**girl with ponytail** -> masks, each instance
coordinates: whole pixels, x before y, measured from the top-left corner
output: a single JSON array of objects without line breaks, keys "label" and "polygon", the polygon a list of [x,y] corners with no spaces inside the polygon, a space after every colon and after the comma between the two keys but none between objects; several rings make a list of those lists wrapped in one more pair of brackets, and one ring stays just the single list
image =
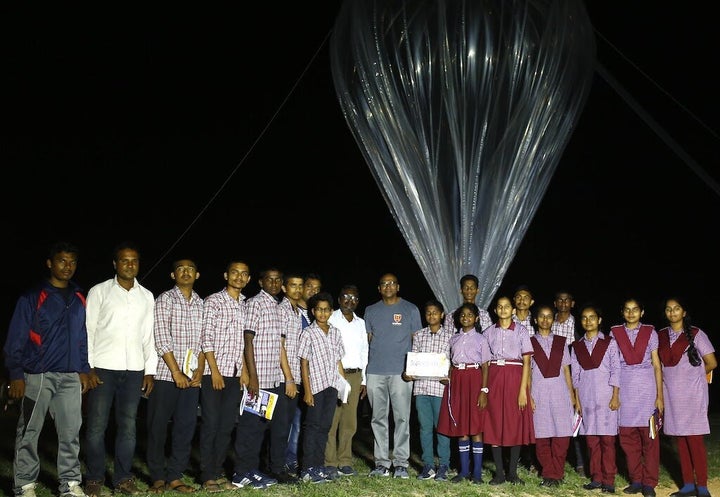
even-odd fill
[{"label": "girl with ponytail", "polygon": [[703,436],[710,433],[708,414],[709,394],[707,376],[717,365],[713,347],[707,335],[700,329],[691,325],[690,317],[682,300],[675,297],[665,299],[664,313],[670,325],[658,333],[658,354],[662,363],[664,399],[665,408],[663,430],[665,434],[675,438],[681,469],[683,487],[671,494],[671,497],[710,496],[707,484],[707,454]]}]

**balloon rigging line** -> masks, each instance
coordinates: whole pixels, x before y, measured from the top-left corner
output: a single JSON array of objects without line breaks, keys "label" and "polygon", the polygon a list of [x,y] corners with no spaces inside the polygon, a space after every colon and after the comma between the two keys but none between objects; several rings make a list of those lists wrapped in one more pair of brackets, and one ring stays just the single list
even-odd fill
[{"label": "balloon rigging line", "polygon": [[597,30],[595,30],[596,35],[600,38],[621,57],[660,91],[675,103],[679,107],[700,125],[707,130],[710,134],[716,138],[720,138],[720,137],[714,130],[698,117],[688,108],[667,91],[656,81],[623,53]]},{"label": "balloon rigging line", "polygon": [[601,64],[597,61],[596,66],[597,72],[621,97],[636,113],[666,144],[675,154],[685,162],[687,166],[701,178],[716,194],[720,196],[720,185],[711,177],[707,174],[704,170],[650,115],[639,104]]},{"label": "balloon rigging line", "polygon": [[228,175],[220,186],[215,192],[185,229],[151,267],[140,280],[141,282],[150,275],[153,271],[170,253],[195,225],[225,188],[257,145],[265,135],[301,82],[327,42],[332,32],[332,28],[328,32],[298,77],[295,82],[270,119],[254,141],[246,153]]}]

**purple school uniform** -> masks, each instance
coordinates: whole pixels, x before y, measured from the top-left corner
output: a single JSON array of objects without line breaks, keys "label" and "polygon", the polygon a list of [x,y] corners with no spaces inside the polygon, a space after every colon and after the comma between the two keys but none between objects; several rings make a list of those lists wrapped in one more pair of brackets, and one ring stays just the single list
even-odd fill
[{"label": "purple school uniform", "polygon": [[496,324],[486,329],[483,334],[487,339],[491,355],[488,378],[489,390],[487,412],[483,436],[485,443],[500,446],[509,446],[533,444],[535,440],[532,411],[529,407],[530,391],[527,387],[528,408],[520,410],[518,406],[518,394],[522,380],[523,360],[524,355],[532,355],[533,349],[527,328],[513,321],[507,330]]},{"label": "purple school uniform", "polygon": [[[531,394],[535,404],[535,409],[533,413],[533,419],[536,438],[567,437],[573,436],[572,424],[574,416],[574,411],[563,368],[570,365],[570,357],[568,348],[563,345],[560,371],[559,375],[545,378],[536,361],[537,354],[533,355],[531,362],[532,385]],[[550,357],[554,334],[550,334],[545,337],[536,332],[535,337],[546,356]]]},{"label": "purple school uniform", "polygon": [[[628,364],[625,357],[620,352],[620,403],[618,423],[619,427],[647,427],[649,419],[654,412],[657,393],[654,369],[651,358],[651,352],[658,350],[658,338],[657,333],[653,327],[650,333],[650,337],[641,362],[637,364]],[[611,335],[616,328],[619,332],[623,327],[630,341],[634,345],[638,337],[639,331],[644,324],[640,323],[635,329],[629,330],[623,325],[612,328]]]},{"label": "purple school uniform", "polygon": [[620,383],[620,354],[615,340],[610,340],[608,347],[598,367],[593,369],[583,369],[578,360],[575,349],[582,341],[591,355],[598,340],[605,337],[604,333],[600,332],[593,339],[589,339],[584,336],[573,344],[571,352],[571,376],[581,404],[583,417],[579,432],[580,435],[609,435],[616,436],[618,432],[618,411],[612,411],[609,406],[613,391],[613,387],[618,387]]},{"label": "purple school uniform", "polygon": [[[666,435],[677,436],[704,435],[710,433],[709,421],[707,416],[709,399],[708,385],[705,372],[704,363],[696,367],[690,364],[687,353],[683,353],[678,363],[673,366],[663,365],[664,418],[663,431]],[[715,352],[713,347],[708,337],[701,329],[694,337],[694,343],[700,357]],[[668,333],[671,346],[681,334],[665,328],[658,333]]]}]

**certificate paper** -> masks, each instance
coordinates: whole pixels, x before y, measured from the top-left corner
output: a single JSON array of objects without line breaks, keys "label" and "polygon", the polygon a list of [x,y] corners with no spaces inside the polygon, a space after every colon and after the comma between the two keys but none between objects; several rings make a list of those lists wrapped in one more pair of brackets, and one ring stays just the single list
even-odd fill
[{"label": "certificate paper", "polygon": [[448,377],[449,366],[450,362],[446,354],[442,353],[414,352],[407,352],[406,370],[405,373],[418,379],[442,379]]}]

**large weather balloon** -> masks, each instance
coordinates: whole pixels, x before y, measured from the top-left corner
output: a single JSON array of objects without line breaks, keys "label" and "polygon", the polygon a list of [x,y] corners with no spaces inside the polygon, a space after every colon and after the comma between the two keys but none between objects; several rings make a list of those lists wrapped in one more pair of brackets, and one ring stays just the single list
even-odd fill
[{"label": "large weather balloon", "polygon": [[541,200],[584,105],[591,84],[595,59],[595,42],[592,27],[582,1],[456,0],[346,0],[339,12],[330,44],[331,64],[335,88],[347,122],[404,237],[433,292],[449,309],[460,304],[458,281],[463,274],[475,273],[481,282],[478,303],[486,307],[498,289]]}]

